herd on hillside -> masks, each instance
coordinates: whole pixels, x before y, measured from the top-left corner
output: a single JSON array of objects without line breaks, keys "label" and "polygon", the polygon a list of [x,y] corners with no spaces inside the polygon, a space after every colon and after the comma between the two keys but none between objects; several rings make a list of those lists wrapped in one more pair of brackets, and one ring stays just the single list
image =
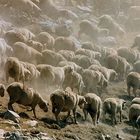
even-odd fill
[{"label": "herd on hillside", "polygon": [[[8,109],[14,111],[13,104],[16,103],[26,106],[30,106],[36,119],[37,115],[35,109],[37,105],[45,112],[49,111],[50,107],[58,125],[60,122],[59,112],[68,112],[65,121],[70,117],[71,111],[73,112],[73,123],[77,124],[76,111],[78,106],[82,109],[85,122],[88,114],[91,116],[94,126],[98,124],[102,113],[103,116],[110,113],[110,118],[113,125],[117,125],[117,114],[119,114],[119,121],[122,122],[122,113],[127,101],[119,98],[107,98],[102,101],[102,95],[108,92],[108,86],[125,81],[128,95],[128,97],[135,97],[131,102],[128,117],[133,126],[137,126],[137,135],[136,139],[138,140],[140,136],[140,94],[138,94],[138,89],[140,89],[140,34],[134,35],[133,44],[130,44],[128,35],[137,31],[140,31],[140,0],[67,0],[63,1],[53,0],[0,0],[0,65],[1,73],[0,96],[3,97],[7,92],[9,96]],[[46,100],[42,97],[42,92],[46,92],[46,88],[51,87],[55,87],[53,91],[49,94],[50,99]],[[127,45],[122,47],[121,42],[129,43]],[[47,103],[51,101],[51,106]]]}]

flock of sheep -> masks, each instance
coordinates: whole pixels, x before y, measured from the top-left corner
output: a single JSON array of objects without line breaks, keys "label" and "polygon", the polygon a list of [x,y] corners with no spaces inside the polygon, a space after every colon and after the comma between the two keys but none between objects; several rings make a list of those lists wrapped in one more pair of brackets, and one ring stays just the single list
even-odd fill
[{"label": "flock of sheep", "polygon": [[[56,0],[1,0],[0,3],[1,10],[0,25],[0,57],[1,73],[3,73],[4,84],[0,84],[0,96],[3,97],[6,90],[9,96],[8,109],[14,110],[12,105],[15,103],[21,104],[25,106],[30,106],[36,119],[36,114],[35,109],[37,105],[46,113],[50,107],[47,101],[42,98],[38,91],[45,92],[48,87],[54,86],[55,90],[50,94],[51,108],[58,124],[59,124],[59,116],[60,112],[69,112],[65,119],[68,119],[72,110],[74,118],[74,123],[77,123],[76,114],[76,110],[78,106],[83,110],[84,120],[86,120],[89,113],[95,126],[99,122],[101,114],[104,115],[108,113],[111,117],[112,124],[117,124],[117,113],[120,113],[120,122],[122,122],[122,112],[126,102],[125,100],[117,98],[106,98],[103,102],[101,97],[104,92],[109,92],[107,88],[111,83],[125,81],[127,86],[128,97],[131,97],[131,88],[133,89],[133,93],[136,98],[133,99],[129,110],[129,121],[137,125],[137,140],[140,138],[140,99],[137,95],[137,91],[140,87],[140,36],[139,34],[135,37],[133,45],[125,47],[118,47],[121,41],[127,41],[126,34],[137,29],[137,24],[140,23],[140,17],[138,13],[140,12],[140,2],[137,0],[133,1],[129,0],[104,0],[103,2],[100,0],[66,0],[65,3],[66,8],[59,6],[65,1],[60,2]],[[76,14],[75,10],[80,10]],[[69,9],[70,6],[73,10]]]}]

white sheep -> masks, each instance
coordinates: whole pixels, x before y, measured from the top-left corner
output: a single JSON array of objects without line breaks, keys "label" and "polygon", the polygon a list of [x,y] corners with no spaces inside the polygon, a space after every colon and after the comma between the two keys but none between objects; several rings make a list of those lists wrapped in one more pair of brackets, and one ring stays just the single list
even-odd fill
[{"label": "white sheep", "polygon": [[120,122],[122,122],[122,111],[126,102],[122,99],[114,98],[108,98],[104,100],[103,105],[103,114],[105,119],[105,114],[107,113],[111,115],[111,118],[112,124],[117,124],[117,118],[116,120],[117,114],[118,112],[120,115]]}]

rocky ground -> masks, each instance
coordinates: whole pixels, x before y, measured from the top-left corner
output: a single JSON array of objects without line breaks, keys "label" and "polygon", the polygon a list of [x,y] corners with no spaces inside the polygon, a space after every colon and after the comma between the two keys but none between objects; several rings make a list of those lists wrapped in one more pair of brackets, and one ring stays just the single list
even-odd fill
[{"label": "rocky ground", "polygon": [[[126,86],[125,81],[123,82],[111,83],[108,88],[107,92],[103,93],[101,96],[102,100],[103,100],[108,97],[118,97],[126,100],[127,101],[125,109],[123,112],[123,122],[121,123],[117,122],[119,123],[115,126],[112,126],[112,125],[108,116],[106,116],[106,120],[105,121],[102,117],[100,123],[96,126],[92,125],[92,122],[90,116],[86,122],[83,121],[82,118],[83,115],[80,109],[77,110],[81,116],[77,114],[79,125],[71,124],[71,120],[69,120],[67,124],[63,122],[61,122],[61,126],[56,125],[53,114],[51,112],[51,103],[49,108],[50,108],[49,112],[45,113],[37,107],[36,112],[38,119],[34,119],[33,114],[32,112],[29,112],[24,109],[16,104],[14,106],[16,112],[18,113],[23,112],[27,113],[27,117],[25,114],[20,114],[23,116],[28,118],[22,118],[21,116],[19,124],[15,123],[12,122],[2,118],[0,120],[0,139],[2,139],[2,134],[8,131],[11,132],[17,132],[15,133],[18,137],[19,132],[23,134],[29,138],[27,139],[42,139],[47,140],[45,139],[52,140],[50,139],[63,140],[73,140],[71,139],[78,140],[104,140],[108,139],[115,140],[121,139],[128,140],[135,140],[136,133],[136,129],[133,129],[133,127],[129,125],[128,118],[128,112],[130,104],[131,99],[128,96],[126,90]],[[1,112],[2,112],[6,111],[8,99],[8,95],[7,94],[3,97],[5,98],[0,98],[1,104],[2,105],[0,108]],[[49,100],[49,96],[44,93],[43,97]],[[65,114],[61,113],[61,114],[62,119]],[[6,135],[8,135],[7,132]],[[12,133],[9,134],[12,135]]]}]

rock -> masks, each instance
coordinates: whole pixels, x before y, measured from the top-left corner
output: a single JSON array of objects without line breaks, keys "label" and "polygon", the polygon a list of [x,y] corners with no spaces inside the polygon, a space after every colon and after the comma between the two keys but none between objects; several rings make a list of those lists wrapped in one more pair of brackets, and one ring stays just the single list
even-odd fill
[{"label": "rock", "polygon": [[3,129],[0,129],[0,139],[1,139],[5,138],[3,136],[5,132]]},{"label": "rock", "polygon": [[5,140],[31,140],[31,138],[23,135],[21,132],[17,131],[15,132],[7,132],[4,134]]},{"label": "rock", "polygon": [[8,110],[4,113],[4,119],[8,119],[14,121],[15,123],[19,123],[20,119],[20,116],[16,113],[14,111]]},{"label": "rock", "polygon": [[34,120],[30,120],[24,123],[31,127],[36,127],[38,124],[38,122]]}]

